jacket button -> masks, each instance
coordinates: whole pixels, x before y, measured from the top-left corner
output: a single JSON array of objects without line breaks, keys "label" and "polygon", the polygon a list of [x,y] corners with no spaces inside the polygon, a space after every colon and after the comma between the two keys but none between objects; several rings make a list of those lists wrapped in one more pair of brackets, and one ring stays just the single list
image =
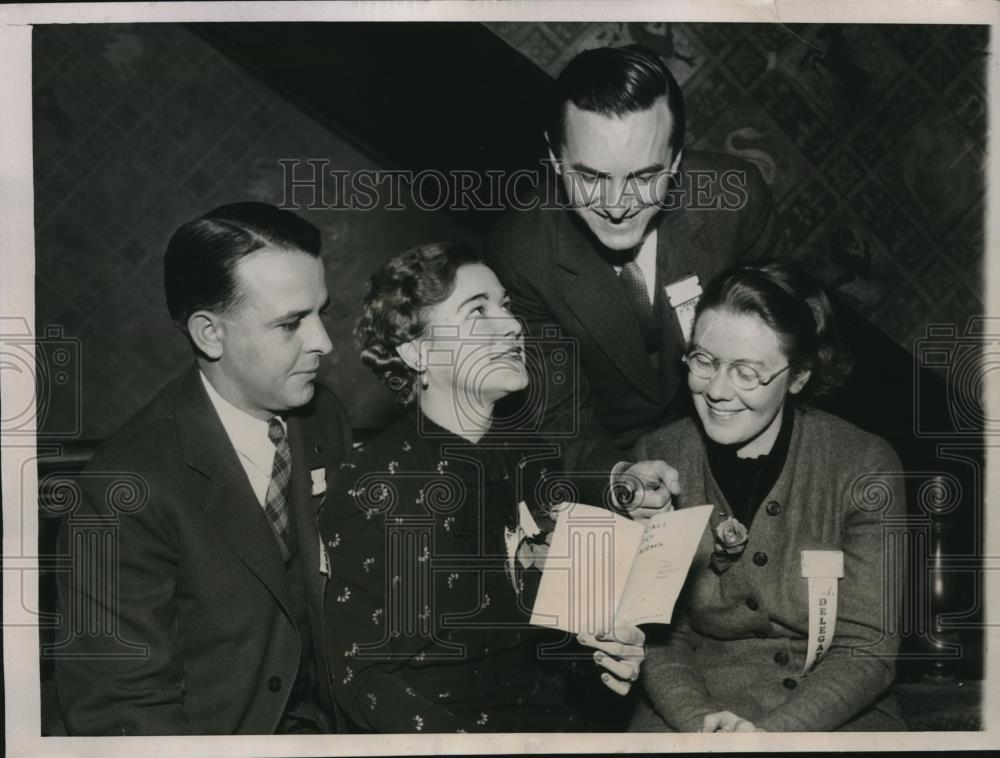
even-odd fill
[{"label": "jacket button", "polygon": [[748,598],[745,602],[747,608],[752,611],[756,611],[760,608],[757,602],[754,598]]},{"label": "jacket button", "polygon": [[274,693],[278,692],[281,688],[283,683],[281,678],[277,676],[271,676],[267,681],[267,687],[270,692]]},{"label": "jacket button", "polygon": [[775,662],[780,666],[786,666],[789,661],[789,655],[784,651],[780,651],[774,654],[774,658]]},{"label": "jacket button", "polygon": [[775,516],[779,515],[782,509],[780,503],[773,500],[768,502],[766,506],[766,510],[767,514],[771,516]]},{"label": "jacket button", "polygon": [[785,688],[789,690],[793,690],[797,687],[797,683],[795,679],[789,678],[785,678],[782,683]]},{"label": "jacket button", "polygon": [[763,567],[768,561],[768,557],[766,553],[759,551],[753,555],[753,562],[757,567]]}]

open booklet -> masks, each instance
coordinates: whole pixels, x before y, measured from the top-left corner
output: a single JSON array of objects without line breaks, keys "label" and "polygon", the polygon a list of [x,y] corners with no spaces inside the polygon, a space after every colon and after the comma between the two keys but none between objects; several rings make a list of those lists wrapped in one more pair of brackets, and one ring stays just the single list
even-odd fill
[{"label": "open booklet", "polygon": [[611,630],[615,627],[648,623],[668,623],[713,508],[710,504],[658,514],[643,525],[605,509],[572,503],[560,513],[551,540],[531,619],[531,624],[559,629],[577,634],[593,634]]}]

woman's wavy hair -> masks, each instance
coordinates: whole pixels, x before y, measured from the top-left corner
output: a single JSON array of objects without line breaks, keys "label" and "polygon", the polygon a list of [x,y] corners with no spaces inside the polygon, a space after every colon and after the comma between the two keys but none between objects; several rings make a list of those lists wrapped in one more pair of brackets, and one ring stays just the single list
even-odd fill
[{"label": "woman's wavy hair", "polygon": [[781,261],[739,265],[722,273],[710,282],[697,305],[695,319],[711,308],[758,316],[774,331],[794,372],[811,371],[810,378],[799,397],[806,400],[831,394],[844,383],[853,365],[853,358],[845,346],[837,325],[834,310],[829,298],[823,289],[796,267]]},{"label": "woman's wavy hair", "polygon": [[416,246],[393,258],[378,268],[372,276],[364,299],[362,316],[357,321],[354,330],[362,360],[393,392],[404,405],[412,403],[416,396],[418,373],[404,362],[395,349],[401,345],[426,335],[428,310],[447,299],[454,289],[457,270],[463,265],[483,262],[481,254],[471,246],[451,241]]}]

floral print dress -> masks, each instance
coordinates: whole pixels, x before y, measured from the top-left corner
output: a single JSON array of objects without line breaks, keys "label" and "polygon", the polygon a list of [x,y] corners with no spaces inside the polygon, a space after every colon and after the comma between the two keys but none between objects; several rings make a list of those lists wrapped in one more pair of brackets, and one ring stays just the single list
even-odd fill
[{"label": "floral print dress", "polygon": [[[537,440],[520,444],[488,434],[476,445],[446,431],[418,413],[411,413],[347,459],[330,487],[320,526],[332,567],[326,602],[326,635],[335,697],[359,730],[382,732],[560,731],[587,728],[573,700],[601,690],[589,653],[568,635],[527,625],[539,572],[508,558],[507,538],[516,532],[520,502],[524,502],[539,528],[552,529],[544,505],[547,473],[559,463]],[[572,658],[587,660],[574,666]]]}]

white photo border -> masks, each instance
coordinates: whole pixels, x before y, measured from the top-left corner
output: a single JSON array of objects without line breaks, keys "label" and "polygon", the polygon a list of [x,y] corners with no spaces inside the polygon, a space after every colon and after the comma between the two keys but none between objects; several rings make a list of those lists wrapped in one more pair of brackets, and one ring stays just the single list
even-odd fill
[{"label": "white photo border", "polygon": [[[997,725],[1000,702],[996,665],[1000,639],[997,603],[988,603],[984,619],[986,660],[983,701],[984,732],[973,733],[795,734],[619,734],[367,735],[110,738],[40,737],[39,638],[32,606],[38,595],[37,518],[37,478],[34,471],[35,441],[31,436],[2,439],[5,717],[9,755],[201,755],[224,756],[547,753],[773,751],[964,749],[1000,747]],[[897,0],[864,3],[824,2],[726,2],[722,0],[617,3],[541,0],[530,2],[251,2],[0,5],[0,251],[0,317],[35,323],[32,157],[31,25],[57,23],[100,23],[214,21],[572,21],[595,20],[879,23],[988,24],[996,30],[1000,7],[986,0],[942,2]],[[988,220],[984,285],[989,298],[988,313],[997,315],[1000,290],[1000,233],[994,177],[998,176],[1000,157],[991,149],[988,159]],[[985,597],[996,597],[1000,564],[1000,531],[984,506],[987,533],[984,551]],[[32,401],[31,388],[5,377],[0,386],[0,403],[7,409]],[[991,122],[996,115],[998,88],[996,41],[992,34],[988,71]],[[1000,490],[996,448],[987,459],[985,506]],[[1000,381],[986,386],[987,418],[1000,418]]]}]

